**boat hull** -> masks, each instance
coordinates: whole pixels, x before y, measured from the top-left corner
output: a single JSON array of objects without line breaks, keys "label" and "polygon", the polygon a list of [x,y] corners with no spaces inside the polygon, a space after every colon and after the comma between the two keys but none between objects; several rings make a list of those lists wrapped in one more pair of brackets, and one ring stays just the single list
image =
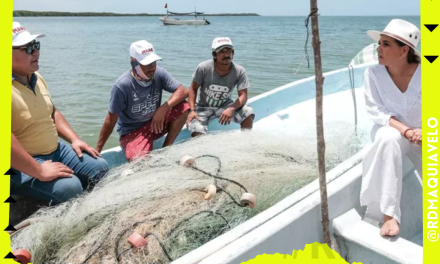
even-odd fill
[{"label": "boat hull", "polygon": [[162,17],[158,19],[165,25],[208,25],[207,20],[203,19],[201,20],[179,20]]}]

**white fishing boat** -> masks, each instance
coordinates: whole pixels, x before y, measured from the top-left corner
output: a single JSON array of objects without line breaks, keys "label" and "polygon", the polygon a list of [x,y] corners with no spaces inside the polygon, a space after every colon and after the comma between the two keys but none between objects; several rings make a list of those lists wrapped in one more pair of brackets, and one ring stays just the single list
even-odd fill
[{"label": "white fishing boat", "polygon": [[[327,189],[329,200],[329,215],[332,225],[331,231],[336,249],[348,262],[377,263],[399,263],[414,264],[423,262],[423,252],[422,187],[420,177],[409,159],[404,160],[404,176],[401,207],[402,217],[401,231],[398,237],[391,239],[381,237],[379,233],[379,224],[364,217],[365,208],[361,208],[359,201],[362,171],[361,163],[363,154],[369,147],[368,143],[365,148],[327,173]],[[261,254],[291,254],[293,250],[302,250],[306,244],[323,241],[320,213],[320,196],[318,179],[270,208],[235,228],[176,260],[172,264],[236,264],[252,259]],[[355,60],[346,68],[324,74],[324,122],[354,122],[359,133],[369,133],[373,123],[367,116],[364,105],[363,74],[367,67],[376,64],[377,55],[368,53],[375,51],[369,46],[360,52],[365,58]],[[274,133],[278,130],[293,130],[297,127],[305,126],[312,127],[315,123],[315,78],[312,77],[296,81],[260,95],[249,100],[256,114],[255,130],[270,128]],[[104,152],[103,156],[111,163],[118,165],[126,161],[119,147]],[[225,129],[226,128],[212,121],[209,131]],[[179,141],[189,137],[188,132],[185,128],[180,135]],[[226,129],[236,129],[239,127],[230,125]],[[163,143],[158,141],[156,147]]]},{"label": "white fishing boat", "polygon": [[[198,16],[201,16],[205,13],[201,12],[197,12],[183,13],[179,13],[171,12],[167,10],[167,15],[159,18],[160,21],[165,25],[209,25],[210,23],[208,20],[203,17],[202,19],[199,19]],[[194,16],[194,19],[182,20],[178,18],[171,18],[171,16]]]},{"label": "white fishing boat", "polygon": [[[348,262],[377,263],[401,263],[414,264],[423,262],[422,189],[419,177],[412,163],[406,157],[404,161],[404,176],[402,198],[402,218],[401,231],[398,237],[391,239],[380,237],[378,224],[364,217],[365,209],[360,207],[359,198],[362,172],[361,163],[363,155],[370,144],[365,141],[366,147],[327,173],[327,189],[329,200],[329,216],[331,223],[331,232],[335,248]],[[174,264],[238,264],[252,259],[261,254],[291,254],[293,250],[303,250],[306,244],[323,241],[322,233],[319,183],[317,179],[256,216],[194,250],[173,261]],[[315,77],[311,77],[290,83],[250,99],[248,103],[252,106],[256,115],[254,130],[272,131],[275,136],[278,131],[293,131],[300,127],[313,127],[315,123]],[[339,70],[325,73],[323,110],[325,124],[341,122],[352,123],[358,134],[368,134],[373,124],[366,114],[363,90],[363,74],[366,68],[376,63],[373,55],[371,63],[358,65],[351,65]],[[103,151],[102,156],[114,167],[126,163],[125,156],[119,147]],[[216,122],[212,122],[209,131],[238,129],[239,125],[221,126]],[[177,140],[181,141],[189,138],[188,130],[183,129]],[[159,148],[164,143],[162,139],[155,142],[155,148]]]}]

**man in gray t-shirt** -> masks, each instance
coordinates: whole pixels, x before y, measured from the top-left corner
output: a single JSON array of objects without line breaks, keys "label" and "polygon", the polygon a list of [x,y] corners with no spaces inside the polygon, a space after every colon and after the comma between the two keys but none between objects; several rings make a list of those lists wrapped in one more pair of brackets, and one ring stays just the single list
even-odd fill
[{"label": "man in gray t-shirt", "polygon": [[[191,109],[187,119],[187,125],[192,137],[207,133],[208,124],[215,118],[219,118],[219,123],[226,125],[230,124],[231,120],[241,125],[241,129],[251,129],[253,125],[254,114],[252,108],[246,104],[247,100],[247,90],[249,87],[249,81],[245,68],[232,62],[234,51],[232,43],[230,39],[226,37],[214,38],[212,46],[212,53],[213,59],[202,62],[197,68],[193,76],[193,80],[189,89],[189,104]],[[237,87],[238,95],[238,99],[234,102],[231,98],[232,93],[235,87]]]},{"label": "man in gray t-shirt", "polygon": [[[163,147],[173,144],[185,123],[190,105],[185,100],[188,94],[186,89],[163,68],[156,65],[156,61],[162,59],[156,54],[152,45],[144,40],[133,43],[130,48],[131,64],[132,68],[120,76],[112,88],[109,104],[108,113],[99,137],[97,149],[100,152],[117,122],[117,130],[120,136],[120,144],[125,153],[127,160],[131,161],[147,154],[153,150],[153,141],[167,134]],[[173,94],[163,105],[161,101],[163,90]]]}]

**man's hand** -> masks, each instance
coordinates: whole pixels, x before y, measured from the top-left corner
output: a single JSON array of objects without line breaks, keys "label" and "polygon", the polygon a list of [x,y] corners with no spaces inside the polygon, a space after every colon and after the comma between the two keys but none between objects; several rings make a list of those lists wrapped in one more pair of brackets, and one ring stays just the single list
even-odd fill
[{"label": "man's hand", "polygon": [[155,133],[158,134],[162,132],[164,127],[164,122],[166,114],[169,109],[169,108],[166,103],[157,109],[154,114],[153,117],[150,130]]},{"label": "man's hand", "polygon": [[82,153],[84,151],[88,153],[94,158],[101,157],[101,153],[96,150],[88,145],[88,144],[81,140],[76,140],[72,142],[71,146],[78,156],[80,158],[83,156]]},{"label": "man's hand", "polygon": [[196,119],[200,121],[200,119],[196,111],[191,110],[189,114],[188,115],[186,123],[187,127],[189,127],[190,122],[194,119]]},{"label": "man's hand", "polygon": [[234,112],[234,108],[233,107],[229,107],[223,111],[219,119],[219,123],[222,125],[229,125],[231,121],[232,116]]},{"label": "man's hand", "polygon": [[44,182],[48,182],[56,179],[62,177],[70,178],[74,172],[68,167],[61,163],[57,162],[53,162],[49,160],[44,162],[41,165],[41,169],[36,178],[41,181]]}]

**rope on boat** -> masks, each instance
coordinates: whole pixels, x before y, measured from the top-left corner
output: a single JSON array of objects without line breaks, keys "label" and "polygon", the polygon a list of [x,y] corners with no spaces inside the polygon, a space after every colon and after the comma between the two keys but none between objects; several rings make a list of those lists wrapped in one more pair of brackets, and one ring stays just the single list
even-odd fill
[{"label": "rope on boat", "polygon": [[218,174],[220,173],[221,169],[221,162],[219,158],[215,156],[209,155],[201,155],[203,156],[196,157],[195,160],[206,157],[214,158],[218,163],[218,167],[215,175],[211,173],[205,171],[195,166],[190,167],[195,170],[203,173],[214,178],[214,181],[217,188],[217,184],[216,180],[224,180],[235,184],[241,188],[246,192],[248,192],[246,188],[241,184],[238,182],[227,178],[219,177]]},{"label": "rope on boat", "polygon": [[316,9],[308,15],[308,16],[305,20],[305,26],[307,30],[307,35],[305,45],[305,51],[306,57],[308,64],[308,68],[310,68],[309,56],[308,54],[307,45],[309,38],[309,33],[310,35],[309,29],[309,25],[311,16],[315,14],[318,10]]},{"label": "rope on boat", "polygon": [[[101,240],[101,241],[100,245],[96,247],[93,251],[89,252],[87,256],[81,264],[85,264],[97,253],[99,249],[101,249],[111,232],[111,229],[109,229],[108,232],[107,231],[105,235]],[[95,243],[96,245],[96,242]]]},{"label": "rope on boat", "polygon": [[307,46],[309,38],[310,33],[309,29],[310,17],[318,11],[316,10],[312,12],[311,12],[305,20],[305,26],[307,30],[306,40],[305,43],[304,48],[305,54],[303,57],[296,70],[293,74],[296,75],[300,68],[305,58],[307,61],[307,68],[310,68],[310,63],[308,51]]},{"label": "rope on boat", "polygon": [[350,79],[351,89],[353,99],[354,109],[355,128],[355,134],[357,134],[357,124],[358,122],[357,117],[358,119],[357,112],[357,106],[355,90],[355,79],[354,70],[352,65],[349,65],[348,67],[348,71]]},{"label": "rope on boat", "polygon": [[281,157],[287,160],[288,161],[294,162],[295,163],[299,163],[298,161],[293,158],[293,157],[282,154],[276,153],[272,153],[268,152],[267,151],[266,156],[273,157]]},{"label": "rope on boat", "polygon": [[[155,237],[158,242],[164,253],[168,259],[169,261],[173,261],[173,260],[170,256],[163,243],[158,237],[156,234],[149,232],[142,236],[146,239],[147,237],[151,236]],[[132,250],[135,247],[131,246],[130,248],[123,251],[116,256],[116,258],[119,264],[121,262],[120,257],[127,252]]]}]

